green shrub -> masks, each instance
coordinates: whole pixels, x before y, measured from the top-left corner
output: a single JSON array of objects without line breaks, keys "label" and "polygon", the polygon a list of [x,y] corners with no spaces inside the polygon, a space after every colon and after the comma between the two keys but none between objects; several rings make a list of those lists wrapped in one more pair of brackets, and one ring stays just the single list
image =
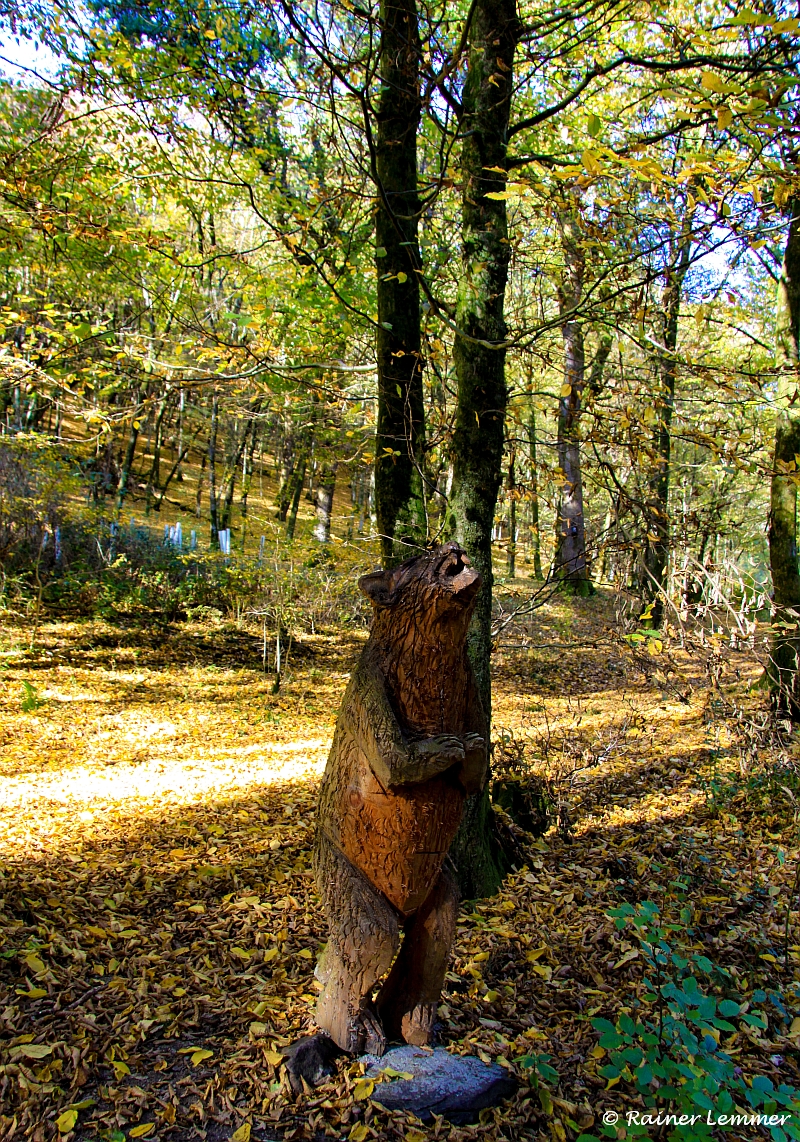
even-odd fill
[{"label": "green shrub", "polygon": [[[684,955],[674,946],[676,933],[686,932],[685,924],[664,924],[654,903],[646,902],[634,906],[627,904],[608,912],[618,929],[629,929],[637,940],[646,966],[644,998],[631,1002],[632,1015],[623,1011],[614,1023],[596,1017],[591,1024],[601,1033],[600,1045],[609,1051],[609,1062],[598,1071],[611,1084],[626,1083],[641,1097],[645,1109],[620,1116],[619,1125],[607,1124],[599,1129],[604,1136],[617,1139],[620,1126],[628,1137],[644,1136],[667,1125],[669,1138],[689,1142],[716,1137],[727,1124],[719,1116],[744,1115],[774,1115],[783,1122],[759,1124],[778,1142],[800,1138],[800,1092],[785,1083],[776,1088],[770,1078],[759,1074],[748,1077],[719,1043],[723,1033],[734,1034],[742,1026],[763,1029],[768,1025],[763,1013],[732,997],[734,981],[728,972],[714,965],[706,956],[694,953]],[[754,1002],[763,1004],[770,997],[763,991],[754,993]],[[593,1135],[583,1134],[578,1142],[597,1142]],[[779,996],[772,999],[782,1006]]]}]

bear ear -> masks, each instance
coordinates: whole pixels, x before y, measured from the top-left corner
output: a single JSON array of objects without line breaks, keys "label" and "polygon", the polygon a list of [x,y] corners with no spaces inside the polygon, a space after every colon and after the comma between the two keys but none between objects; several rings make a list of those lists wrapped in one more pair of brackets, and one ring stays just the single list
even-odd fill
[{"label": "bear ear", "polygon": [[358,583],[359,588],[375,606],[384,607],[391,605],[393,597],[393,571],[377,571],[359,578]]}]

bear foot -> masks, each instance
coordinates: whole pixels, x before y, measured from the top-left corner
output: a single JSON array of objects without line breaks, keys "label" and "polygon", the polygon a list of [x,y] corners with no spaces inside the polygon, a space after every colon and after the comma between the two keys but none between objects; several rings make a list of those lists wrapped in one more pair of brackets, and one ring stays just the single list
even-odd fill
[{"label": "bear foot", "polygon": [[403,1015],[401,1023],[401,1034],[406,1043],[413,1046],[427,1046],[431,1042],[437,1010],[435,1004],[418,1004],[409,1012]]},{"label": "bear foot", "polygon": [[343,1052],[327,1034],[319,1033],[312,1036],[303,1037],[283,1050],[284,1064],[291,1089],[296,1094],[302,1093],[304,1080],[311,1087],[317,1086],[323,1081],[334,1074],[333,1060]]},{"label": "bear foot", "polygon": [[365,1053],[380,1057],[385,1053],[388,1043],[382,1024],[378,1016],[368,1003],[363,1003],[359,1011],[356,1034],[358,1044],[355,1053],[361,1054]]}]

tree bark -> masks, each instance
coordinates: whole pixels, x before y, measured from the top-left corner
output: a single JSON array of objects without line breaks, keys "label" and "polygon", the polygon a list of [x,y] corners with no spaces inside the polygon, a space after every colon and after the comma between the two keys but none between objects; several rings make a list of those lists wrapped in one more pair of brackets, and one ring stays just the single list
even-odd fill
[{"label": "tree bark", "polygon": [[420,118],[419,68],[421,51],[415,0],[380,0],[381,37],[379,66],[381,85],[377,117],[374,176],[378,191],[376,217],[377,335],[378,401],[375,476],[376,506],[384,566],[390,566],[414,553],[407,546],[425,541],[421,475],[424,425],[420,324],[418,221],[420,207],[417,186],[417,136]]},{"label": "tree bark", "polygon": [[559,311],[562,318],[562,336],[564,347],[564,380],[558,408],[557,437],[556,451],[561,480],[556,516],[556,530],[553,569],[554,577],[561,580],[576,594],[583,596],[590,594],[593,590],[587,568],[585,526],[580,447],[578,428],[585,383],[585,342],[582,322],[575,315],[582,298],[584,285],[585,257],[576,209],[564,212],[559,219],[564,259],[563,276],[558,288]]},{"label": "tree bark", "polygon": [[533,571],[535,579],[543,579],[541,560],[541,545],[539,511],[539,498],[537,456],[536,422],[535,409],[532,403],[531,405],[528,428],[530,475],[530,524]]},{"label": "tree bark", "polygon": [[664,581],[670,546],[669,496],[671,471],[671,424],[674,408],[676,376],[676,355],[683,281],[690,265],[691,237],[684,232],[679,239],[676,253],[667,271],[661,311],[661,342],[663,349],[655,362],[658,388],[655,402],[657,418],[653,442],[655,469],[651,479],[646,513],[647,539],[644,558],[645,576],[644,592],[646,601],[652,605],[650,622],[655,629],[661,626],[664,609]]},{"label": "tree bark", "polygon": [[[457,536],[483,580],[469,634],[468,647],[487,724],[491,715],[492,526],[502,475],[504,424],[508,395],[505,378],[505,337],[504,301],[510,255],[505,198],[487,198],[487,194],[504,191],[507,150],[507,138],[513,83],[514,54],[519,25],[514,0],[476,0],[469,32],[469,60],[462,100],[462,269],[457,301],[454,361],[459,393],[453,445],[454,482],[451,502]],[[467,798],[462,824],[452,849],[462,895],[470,898],[496,892],[506,866],[499,845],[495,843],[492,813],[487,792]]]},{"label": "tree bark", "polygon": [[513,450],[509,456],[508,469],[508,478],[507,483],[509,498],[509,536],[507,552],[507,574],[509,579],[514,579],[516,572],[517,522],[517,509],[515,463],[515,456]]},{"label": "tree bark", "polygon": [[317,520],[314,530],[314,538],[319,542],[327,545],[330,541],[331,525],[336,473],[336,464],[328,464],[323,467],[319,477],[316,492],[316,512]]},{"label": "tree bark", "polygon": [[789,202],[789,228],[778,289],[777,338],[778,362],[782,369],[779,390],[781,407],[776,422],[769,525],[769,549],[773,588],[773,636],[768,676],[774,706],[795,721],[800,721],[800,574],[798,570],[797,517],[798,456],[800,452],[800,292],[800,197]]},{"label": "tree bark", "polygon": [[124,502],[128,492],[128,486],[135,455],[136,445],[139,433],[139,398],[137,393],[134,400],[134,412],[132,417],[127,446],[120,474],[117,492],[117,513],[121,513]]},{"label": "tree bark", "polygon": [[212,548],[219,546],[218,503],[216,489],[216,458],[219,408],[219,399],[216,391],[212,397],[211,425],[209,437],[208,450],[210,524],[210,542]]}]

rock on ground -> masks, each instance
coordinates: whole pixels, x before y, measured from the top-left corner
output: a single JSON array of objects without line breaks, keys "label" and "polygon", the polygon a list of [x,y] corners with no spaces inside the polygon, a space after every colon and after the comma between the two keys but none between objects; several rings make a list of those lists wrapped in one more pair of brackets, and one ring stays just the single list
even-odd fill
[{"label": "rock on ground", "polygon": [[393,1071],[412,1075],[412,1078],[393,1078],[376,1085],[372,1098],[388,1109],[410,1111],[423,1121],[429,1121],[434,1114],[442,1115],[456,1125],[477,1121],[479,1110],[495,1105],[515,1092],[518,1080],[499,1064],[487,1064],[475,1057],[454,1055],[440,1047],[432,1051],[410,1046],[400,1046],[389,1049],[381,1058],[370,1055],[362,1056],[368,1066],[367,1077],[376,1079],[389,1068]]}]

